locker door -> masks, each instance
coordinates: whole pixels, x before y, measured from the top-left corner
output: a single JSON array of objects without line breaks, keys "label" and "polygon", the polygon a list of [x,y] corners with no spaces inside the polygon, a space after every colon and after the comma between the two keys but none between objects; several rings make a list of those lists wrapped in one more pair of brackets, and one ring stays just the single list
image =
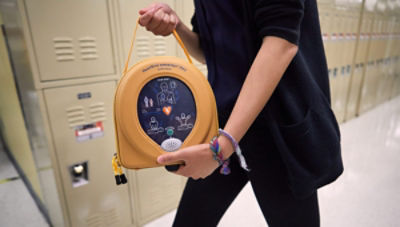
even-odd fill
[{"label": "locker door", "polygon": [[363,112],[371,108],[373,102],[372,99],[373,99],[372,95],[374,76],[376,72],[377,59],[376,44],[376,34],[377,26],[378,22],[374,15],[371,15],[370,22],[370,27],[368,31],[367,30],[368,38],[368,48],[366,56],[367,62],[367,66],[364,80],[362,96],[362,105],[361,107]]},{"label": "locker door", "polygon": [[[354,96],[356,91],[357,91],[357,87],[353,85],[358,82],[358,76],[357,74],[357,79],[354,72],[356,63],[354,61],[354,57],[355,59],[357,53],[355,52],[356,50],[357,41],[356,34],[357,33],[359,28],[358,24],[360,15],[356,14],[357,15],[350,15],[350,24],[348,32],[349,36],[349,53],[346,60],[347,64],[347,70],[348,70],[346,79],[347,93],[345,99],[345,110],[344,115],[343,115],[346,120],[348,119],[346,115],[347,115],[348,109],[350,108],[354,109],[356,101],[355,100],[358,96]],[[358,67],[356,68],[359,68],[359,64]]]},{"label": "locker door", "polygon": [[359,47],[357,53],[356,62],[359,63],[365,63],[367,54],[368,40],[368,35],[367,37],[368,30],[370,23],[370,19],[369,21],[368,15],[365,14],[361,25],[359,37]]},{"label": "locker door", "polygon": [[325,55],[327,51],[327,47],[328,35],[327,31],[328,29],[328,21],[327,19],[328,13],[325,5],[320,5],[319,8],[319,17],[321,30],[321,34],[324,46],[325,51]]},{"label": "locker door", "polygon": [[394,86],[391,95],[391,97],[396,97],[394,96],[400,95],[400,62],[399,56],[396,56],[394,62]]},{"label": "locker door", "polygon": [[332,74],[331,81],[332,103],[332,108],[336,115],[338,112],[338,97],[340,86],[339,87],[340,77],[340,57],[338,57],[343,50],[339,48],[340,44],[339,37],[340,28],[341,24],[341,18],[338,10],[334,9],[333,8],[334,12],[332,13],[331,40],[331,44],[330,42],[331,48],[330,47],[331,55],[331,64]]},{"label": "locker door", "polygon": [[352,78],[352,83],[351,85],[349,97],[347,105],[346,117],[346,121],[356,116],[357,109],[357,105],[359,90],[361,87],[361,77],[363,69],[363,64],[356,64],[355,67]]},{"label": "locker door", "polygon": [[64,191],[64,201],[67,207],[71,226],[129,226],[132,220],[129,199],[128,186],[124,185],[117,187],[114,180],[114,176],[111,165],[111,158],[115,150],[113,122],[112,118],[113,102],[113,94],[115,87],[115,81],[48,89],[44,90],[45,99],[55,146],[55,152],[57,159]]},{"label": "locker door", "polygon": [[381,97],[379,101],[381,103],[387,100],[391,91],[392,85],[391,87],[392,83],[391,79],[392,79],[390,71],[391,60],[388,56],[384,61],[384,66],[382,70],[383,72],[383,76],[384,80],[382,84],[382,86],[380,86],[378,93],[382,94],[381,95]]},{"label": "locker door", "polygon": [[373,61],[367,63],[364,74],[364,81],[362,85],[361,91],[360,102],[358,113],[358,115],[365,112],[367,109],[368,111],[369,99],[368,101],[369,96],[368,95],[370,91],[369,80],[371,72],[372,74],[373,68]]},{"label": "locker door", "polygon": [[385,61],[386,43],[384,39],[385,22],[385,18],[381,15],[379,25],[377,38],[379,54],[379,62],[377,70],[377,74],[375,76],[375,86],[374,90],[375,96],[374,106],[378,105],[382,100],[382,94],[380,91],[383,86],[384,86],[385,82],[384,67],[385,69]]},{"label": "locker door", "polygon": [[324,42],[325,52],[327,60],[328,68],[332,68],[333,66],[333,62],[332,43],[333,45],[332,38],[332,29],[334,21],[333,15],[335,15],[333,13],[329,11],[331,9],[327,7],[325,12],[324,15],[324,30],[325,38]]},{"label": "locker door", "polygon": [[386,16],[385,19],[384,37],[385,47],[385,56],[384,54],[385,60],[385,66],[383,70],[385,81],[384,85],[382,89],[382,98],[381,102],[383,102],[389,99],[391,90],[392,88],[392,74],[390,70],[392,61],[391,60],[392,55],[391,46],[390,34],[391,32],[391,21],[389,16]]},{"label": "locker door", "polygon": [[[139,61],[149,57],[158,56],[176,56],[176,50],[177,44],[173,36],[164,37],[155,35],[144,28],[140,26],[137,32],[134,51],[130,63],[130,67]],[[121,39],[123,50],[123,56],[121,68],[123,68],[129,49],[134,27],[136,26],[136,22],[139,17],[139,10],[148,6],[155,1],[147,0],[140,1],[124,0],[118,0],[118,6],[121,30]],[[159,1],[168,4],[171,8],[175,8],[174,0],[165,0]]]},{"label": "locker door", "polygon": [[373,37],[373,45],[371,50],[369,54],[371,58],[371,60],[375,60],[375,63],[373,69],[373,73],[370,74],[370,78],[369,83],[370,91],[368,94],[369,99],[368,104],[368,109],[370,109],[375,106],[376,106],[378,98],[377,95],[377,91],[378,87],[381,82],[380,79],[380,75],[381,77],[380,71],[382,63],[382,59],[383,55],[381,48],[382,48],[380,37],[382,26],[382,21],[380,17],[376,15],[376,19],[374,24]]},{"label": "locker door", "polygon": [[333,59],[332,50],[332,38],[331,40],[332,34],[333,19],[332,16],[333,14],[332,9],[330,5],[326,4],[327,5],[320,5],[323,6],[319,9],[323,10],[320,12],[321,18],[321,26],[324,46],[327,63],[328,67],[329,77],[331,97],[331,100],[334,100],[333,96],[334,94],[333,78],[332,57]]},{"label": "locker door", "polygon": [[348,49],[348,40],[346,40],[346,33],[348,29],[348,23],[349,25],[348,17],[346,11],[342,10],[337,10],[336,16],[337,16],[336,30],[337,38],[335,42],[335,62],[337,70],[337,76],[333,78],[337,81],[334,84],[336,85],[335,92],[335,99],[333,108],[335,112],[337,118],[339,122],[343,122],[344,114],[345,102],[347,91],[346,76],[347,78],[346,56],[349,54]]},{"label": "locker door", "polygon": [[30,1],[26,0],[25,3],[33,41],[34,50],[36,55],[39,68],[40,79],[43,81],[66,79],[91,76],[112,74],[115,73],[114,64],[115,64],[112,47],[108,9],[108,3],[104,0],[82,0],[60,1],[46,0]]},{"label": "locker door", "polygon": [[394,18],[390,16],[389,18],[388,16],[388,31],[387,29],[388,35],[388,43],[387,47],[388,51],[389,64],[387,70],[389,80],[388,83],[388,87],[390,87],[387,92],[386,90],[385,99],[391,99],[395,85],[395,75],[394,68],[395,58],[396,52],[394,52],[395,48],[394,43],[394,38],[393,36],[395,31],[394,22]]},{"label": "locker door", "polygon": [[351,33],[352,19],[350,14],[347,11],[342,14],[342,21],[341,32],[342,36],[341,47],[343,50],[342,54],[340,58],[341,73],[340,74],[338,98],[337,114],[337,118],[339,122],[343,122],[344,120],[346,106],[347,96],[349,88],[351,68],[351,62],[353,54],[351,47]]}]

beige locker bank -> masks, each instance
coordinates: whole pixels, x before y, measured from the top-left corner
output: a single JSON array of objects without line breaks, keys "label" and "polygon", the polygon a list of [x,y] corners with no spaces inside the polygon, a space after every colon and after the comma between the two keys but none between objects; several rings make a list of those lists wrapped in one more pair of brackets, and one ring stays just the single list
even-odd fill
[{"label": "beige locker bank", "polygon": [[[167,172],[164,168],[158,168],[135,171],[127,171],[128,184],[116,186],[111,164],[111,159],[115,149],[112,109],[114,92],[127,52],[139,9],[153,1],[70,0],[66,1],[38,0],[5,0],[0,2],[0,11],[4,22],[11,63],[14,67],[14,74],[24,115],[31,150],[40,184],[39,202],[47,210],[46,214],[54,226],[140,226],[176,208],[186,179]],[[139,31],[131,65],[144,58],[160,55],[180,55],[176,42],[173,38],[156,37],[142,28]],[[179,14],[184,14],[183,19],[189,22],[194,6],[184,1],[164,0],[177,10]],[[205,66],[198,64],[205,71]]]}]

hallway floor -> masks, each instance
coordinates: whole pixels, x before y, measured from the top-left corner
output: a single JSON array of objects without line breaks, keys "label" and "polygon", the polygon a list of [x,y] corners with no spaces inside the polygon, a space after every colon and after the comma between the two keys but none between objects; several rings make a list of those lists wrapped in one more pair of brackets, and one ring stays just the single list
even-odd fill
[{"label": "hallway floor", "polygon": [[31,226],[36,227],[49,226],[40,212],[21,178],[18,175],[17,171],[9,160],[7,154],[4,152],[2,144],[0,142],[0,213],[0,227],[8,227]]}]

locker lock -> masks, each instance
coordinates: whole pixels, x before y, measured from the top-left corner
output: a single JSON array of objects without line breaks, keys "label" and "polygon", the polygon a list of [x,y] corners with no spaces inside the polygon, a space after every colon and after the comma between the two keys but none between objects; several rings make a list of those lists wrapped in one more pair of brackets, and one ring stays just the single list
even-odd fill
[{"label": "locker lock", "polygon": [[89,183],[89,173],[88,168],[89,166],[87,161],[84,162],[76,163],[70,166],[69,165],[69,170],[71,177],[72,185],[74,188],[82,186]]},{"label": "locker lock", "polygon": [[79,164],[79,165],[73,167],[73,172],[75,177],[78,177],[82,175],[84,168],[83,166]]}]

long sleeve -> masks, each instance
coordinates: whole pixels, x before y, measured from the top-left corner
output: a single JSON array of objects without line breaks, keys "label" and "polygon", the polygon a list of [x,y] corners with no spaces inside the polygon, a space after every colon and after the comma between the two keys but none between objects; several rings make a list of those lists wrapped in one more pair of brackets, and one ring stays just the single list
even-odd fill
[{"label": "long sleeve", "polygon": [[191,19],[192,31],[196,33],[199,33],[198,23],[197,22],[196,13],[194,13]]},{"label": "long sleeve", "polygon": [[258,32],[259,37],[270,36],[277,36],[297,45],[299,44],[300,34],[300,26],[303,18],[304,12],[304,0],[254,0],[255,21]]}]

